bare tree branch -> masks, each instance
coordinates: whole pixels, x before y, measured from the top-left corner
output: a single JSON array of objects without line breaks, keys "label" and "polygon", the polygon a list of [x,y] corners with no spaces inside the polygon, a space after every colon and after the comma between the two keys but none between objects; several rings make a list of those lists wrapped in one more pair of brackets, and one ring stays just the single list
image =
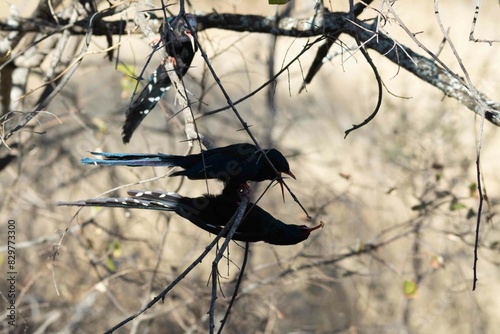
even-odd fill
[{"label": "bare tree branch", "polygon": [[[368,48],[372,49],[411,73],[442,91],[445,95],[456,99],[462,104],[477,114],[482,116],[495,125],[500,126],[500,104],[478,91],[477,95],[478,101],[470,90],[466,88],[462,80],[456,74],[448,72],[437,64],[431,59],[418,54],[411,49],[398,43],[386,35],[378,31],[374,26],[357,20],[353,22],[350,19],[350,13],[325,11],[317,15],[307,18],[292,18],[288,17],[282,18],[278,21],[273,17],[267,17],[255,15],[222,14],[214,13],[197,16],[199,24],[198,31],[214,28],[241,32],[268,33],[274,35],[305,38],[315,36],[322,36],[335,38],[340,34],[345,34],[354,37],[358,35],[361,42]],[[123,21],[117,22],[105,22],[107,28],[112,34],[124,33]],[[73,33],[84,34],[89,24],[83,26],[83,22],[89,22],[89,17],[75,23],[72,27],[81,23],[80,31],[72,31]],[[17,27],[10,27],[0,24],[0,31],[9,29],[22,31],[27,27],[22,24]],[[117,11],[111,11],[99,14],[103,17],[109,15]],[[486,105],[488,109],[484,113],[482,105]],[[120,30],[116,29],[115,25],[120,25]],[[98,34],[94,28],[93,35]],[[33,31],[28,26],[28,31]],[[43,26],[40,22],[37,26]]]}]

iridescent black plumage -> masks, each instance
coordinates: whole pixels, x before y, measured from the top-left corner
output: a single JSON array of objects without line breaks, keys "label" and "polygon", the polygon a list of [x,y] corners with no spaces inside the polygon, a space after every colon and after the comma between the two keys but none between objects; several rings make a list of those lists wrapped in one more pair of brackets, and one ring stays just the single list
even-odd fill
[{"label": "iridescent black plumage", "polygon": [[[130,198],[97,198],[74,202],[58,202],[57,205],[74,206],[91,206],[114,207],[144,209],[167,211],[172,211],[204,230],[214,234],[219,234],[223,228],[230,220],[238,209],[239,205],[235,196],[222,195],[212,196],[207,195],[195,198],[183,197],[175,193],[147,191],[129,191]],[[311,232],[323,226],[323,224],[313,227],[302,225],[285,224],[255,204],[250,203],[246,209],[244,218],[233,236],[233,240],[252,242],[262,241],[276,245],[291,245],[299,243],[307,239]]]},{"label": "iridescent black plumage", "polygon": [[[185,176],[191,180],[216,179],[229,183],[236,187],[249,181],[257,181],[272,180],[276,178],[276,174],[262,154],[255,145],[243,143],[212,149],[196,154],[184,156],[161,154],[133,154],[98,152],[91,152],[92,154],[104,156],[103,160],[98,159],[82,158],[81,163],[99,165],[128,166],[134,167],[141,166],[166,166],[170,167],[179,166],[185,170],[172,173],[171,176]],[[263,150],[278,172],[287,174],[295,178],[285,157],[276,149]]]},{"label": "iridescent black plumage", "polygon": [[[196,52],[198,48],[194,40],[197,26],[196,17],[191,14],[185,14],[185,18],[189,21],[190,29],[183,17],[180,17],[175,23],[175,17],[169,18],[169,23],[175,24],[172,26],[166,25],[164,36],[166,51],[173,63],[177,74],[180,78],[184,76],[190,66]],[[134,131],[151,110],[155,107],[157,103],[171,86],[171,82],[164,64],[160,64],[150,77],[146,86],[132,103],[126,113],[126,119],[123,127],[122,138],[124,143],[128,143]]]}]

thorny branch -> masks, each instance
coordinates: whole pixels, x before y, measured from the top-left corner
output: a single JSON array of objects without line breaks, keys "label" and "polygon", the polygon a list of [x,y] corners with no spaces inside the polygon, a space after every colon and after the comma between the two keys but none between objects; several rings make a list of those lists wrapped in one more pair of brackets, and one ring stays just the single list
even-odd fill
[{"label": "thorny branch", "polygon": [[[284,18],[277,24],[265,17],[257,16],[249,16],[230,14],[209,14],[198,18],[204,28],[215,27],[228,30],[267,33],[285,36],[308,37],[341,32],[353,37],[357,35],[364,46],[379,53],[401,67],[444,92],[446,96],[452,97],[477,114],[482,116],[495,125],[500,126],[500,104],[492,100],[477,90],[477,96],[465,86],[463,80],[456,74],[439,66],[434,60],[420,55],[411,49],[398,43],[388,36],[378,31],[373,25],[357,20],[351,21],[348,13],[339,13],[325,12],[322,17],[315,17],[314,23],[312,18],[306,19]],[[476,98],[489,108],[485,112],[481,105],[477,103]],[[224,21],[224,25],[219,24]]]},{"label": "thorny branch", "polygon": [[247,241],[245,244],[245,250],[243,262],[241,266],[240,274],[239,275],[229,304],[226,310],[226,312],[221,322],[218,332],[218,334],[222,333],[223,328],[227,321],[231,312],[232,306],[233,306],[238,295],[238,291],[244,276],[247,263],[249,254],[250,245]]},{"label": "thorny branch", "polygon": [[[213,333],[215,328],[214,318],[215,316],[215,302],[217,298],[217,291],[218,273],[219,275],[218,266],[219,262],[222,258],[232,238],[238,227],[243,220],[245,212],[248,202],[248,189],[244,189],[242,195],[242,201],[238,210],[235,216],[233,223],[227,225],[232,225],[227,235],[225,240],[222,245],[218,251],[216,256],[212,264],[212,294],[209,313],[210,317],[210,333]],[[242,272],[244,269],[242,267]]]},{"label": "thorny branch", "polygon": [[[231,219],[214,239],[196,259],[171,283],[159,294],[150,301],[146,306],[142,307],[139,311],[125,319],[104,333],[112,333],[116,330],[122,327],[142,314],[154,305],[161,300],[164,300],[168,293],[200,263],[225,234],[226,235],[224,243],[225,247],[218,252],[217,258],[220,260],[221,256],[228,244],[231,240],[232,236],[241,222],[249,200],[245,200],[246,196],[242,197],[242,203]],[[214,300],[217,296],[213,296]],[[210,330],[213,330],[212,326]],[[212,317],[211,321],[213,321]]]},{"label": "thorny branch", "polygon": [[[440,66],[432,58],[427,58],[400,44],[381,32],[374,26],[358,20],[351,21],[351,13],[325,11],[308,18],[294,18],[286,17],[276,20],[272,18],[254,15],[223,14],[213,13],[205,15],[198,15],[199,31],[215,28],[236,31],[243,31],[259,33],[267,33],[275,35],[305,38],[315,36],[323,36],[345,34],[354,37],[358,36],[361,43],[367,48],[372,49],[413,74],[444,92],[446,96],[452,97],[477,114],[484,117],[493,124],[500,126],[500,104],[472,87],[467,88],[462,79],[451,71]],[[120,30],[111,29],[116,22],[103,21],[109,32],[116,34],[127,32],[123,27],[124,22],[120,20]],[[21,31],[25,28],[22,24],[17,27],[10,27],[5,22],[0,25],[0,30],[14,30]],[[56,31],[61,32],[61,27],[52,25],[44,25],[52,33]],[[90,16],[64,28],[69,29],[79,22],[91,23]],[[80,32],[71,31],[75,34],[83,33],[87,34],[89,25],[81,27]],[[34,116],[30,114],[26,118],[26,123]],[[103,16],[108,15],[106,11],[99,15]],[[3,136],[7,138],[12,134],[7,133]],[[38,29],[44,27],[41,22]],[[61,18],[60,23],[66,22]],[[5,67],[8,62],[1,65]],[[96,34],[96,30],[91,33]]]}]

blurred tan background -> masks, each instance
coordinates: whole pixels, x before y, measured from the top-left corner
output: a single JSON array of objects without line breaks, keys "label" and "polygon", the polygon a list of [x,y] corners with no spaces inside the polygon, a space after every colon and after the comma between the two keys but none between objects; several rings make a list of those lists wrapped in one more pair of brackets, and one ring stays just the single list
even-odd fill
[{"label": "blurred tan background", "polygon": [[[500,325],[498,314],[500,289],[498,213],[500,174],[500,129],[487,122],[480,134],[480,119],[464,106],[370,50],[386,87],[382,108],[374,121],[344,138],[344,131],[365,119],[374,109],[378,86],[362,54],[341,54],[325,64],[304,93],[297,94],[316,51],[316,46],[277,80],[273,108],[268,104],[266,89],[237,106],[261,145],[277,147],[286,155],[297,178],[286,182],[315,220],[307,223],[304,213],[288,194],[284,205],[277,187],[271,188],[259,204],[282,221],[295,224],[327,224],[302,244],[285,247],[254,243],[240,292],[224,333],[493,333]],[[181,116],[168,120],[177,111],[171,91],[139,127],[128,146],[121,143],[121,127],[131,94],[131,81],[100,51],[108,46],[103,38],[96,37],[77,72],[56,99],[26,129],[13,136],[13,140],[29,139],[19,158],[0,173],[2,192],[0,246],[6,245],[6,220],[16,220],[18,333],[84,333],[103,332],[133,313],[159,293],[201,253],[213,237],[184,220],[170,214],[119,209],[84,208],[75,219],[76,208],[56,207],[54,201],[88,199],[120,186],[131,185],[111,192],[107,196],[126,196],[126,189],[178,190],[180,179],[166,177],[168,168],[84,167],[78,161],[90,151],[184,153],[187,149]],[[274,36],[209,29],[198,36],[224,86],[235,101],[268,81],[268,67]],[[212,253],[164,299],[117,333],[207,333]],[[477,89],[499,102],[499,45],[468,42],[475,1],[439,1],[441,17]],[[397,1],[393,9],[426,47],[436,52],[443,38],[437,25],[432,2]],[[187,87],[193,94],[196,112],[206,112],[226,105],[198,52],[187,77]],[[212,139],[217,146],[250,141],[230,110],[197,121],[201,133]],[[196,1],[191,3],[196,11],[274,16],[277,8],[264,1]],[[477,291],[471,292],[474,240],[478,203],[475,166],[477,143],[481,137],[481,178],[489,200],[485,203],[480,238]],[[219,265],[223,295],[217,301],[217,320],[222,316],[229,301],[242,260],[243,248],[232,242],[228,260]],[[151,48],[140,33],[113,39],[121,44],[118,61],[139,73]],[[492,1],[482,3],[475,37],[498,40],[500,6]],[[307,40],[283,37],[277,39],[274,73],[300,51]],[[383,29],[400,43],[424,55],[394,20],[387,23]],[[185,181],[177,192],[192,197],[208,191],[204,181]],[[31,14],[33,1],[0,2],[0,13],[7,13],[8,4],[14,4],[22,17]],[[303,18],[313,15],[313,1],[296,1],[291,16]],[[446,45],[439,58],[462,77],[460,66]],[[28,89],[37,89],[45,64],[31,74]],[[333,11],[347,11],[348,1],[330,1]],[[417,282],[418,292],[404,295],[404,282]],[[7,272],[5,248],[1,248],[2,273]],[[26,112],[37,96],[35,92],[25,99]],[[216,193],[222,188],[218,183],[209,183],[209,192]],[[347,45],[356,45],[354,40],[342,35],[340,40]],[[370,8],[360,17],[368,19],[377,14]],[[382,243],[376,250],[362,254],[356,252]],[[81,49],[80,41],[73,37],[71,48]],[[53,259],[53,245],[60,243],[59,254]],[[255,185],[254,197],[263,191],[264,185]],[[159,57],[155,56],[146,75],[156,66]],[[378,0],[371,6],[384,11]],[[2,333],[10,330],[2,319]],[[126,12],[132,19],[134,8]],[[342,51],[337,44],[331,51]],[[5,280],[0,285],[4,294]]]}]

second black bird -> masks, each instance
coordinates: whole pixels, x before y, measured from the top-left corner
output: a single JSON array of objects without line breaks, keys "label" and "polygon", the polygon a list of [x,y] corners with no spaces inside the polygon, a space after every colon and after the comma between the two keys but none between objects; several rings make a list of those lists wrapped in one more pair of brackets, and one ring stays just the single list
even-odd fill
[{"label": "second black bird", "polygon": [[[58,202],[57,205],[74,206],[91,206],[114,207],[157,210],[164,211],[172,211],[204,230],[214,234],[219,234],[225,226],[231,219],[238,209],[239,205],[235,196],[222,195],[212,196],[207,195],[194,198],[184,197],[174,193],[147,191],[129,191],[130,198],[97,198],[74,202]],[[249,203],[246,209],[244,217],[233,236],[233,240],[252,242],[262,241],[275,245],[291,245],[299,243],[307,239],[312,231],[323,227],[323,223],[314,227],[309,227],[302,225],[285,224],[255,204]]]}]

